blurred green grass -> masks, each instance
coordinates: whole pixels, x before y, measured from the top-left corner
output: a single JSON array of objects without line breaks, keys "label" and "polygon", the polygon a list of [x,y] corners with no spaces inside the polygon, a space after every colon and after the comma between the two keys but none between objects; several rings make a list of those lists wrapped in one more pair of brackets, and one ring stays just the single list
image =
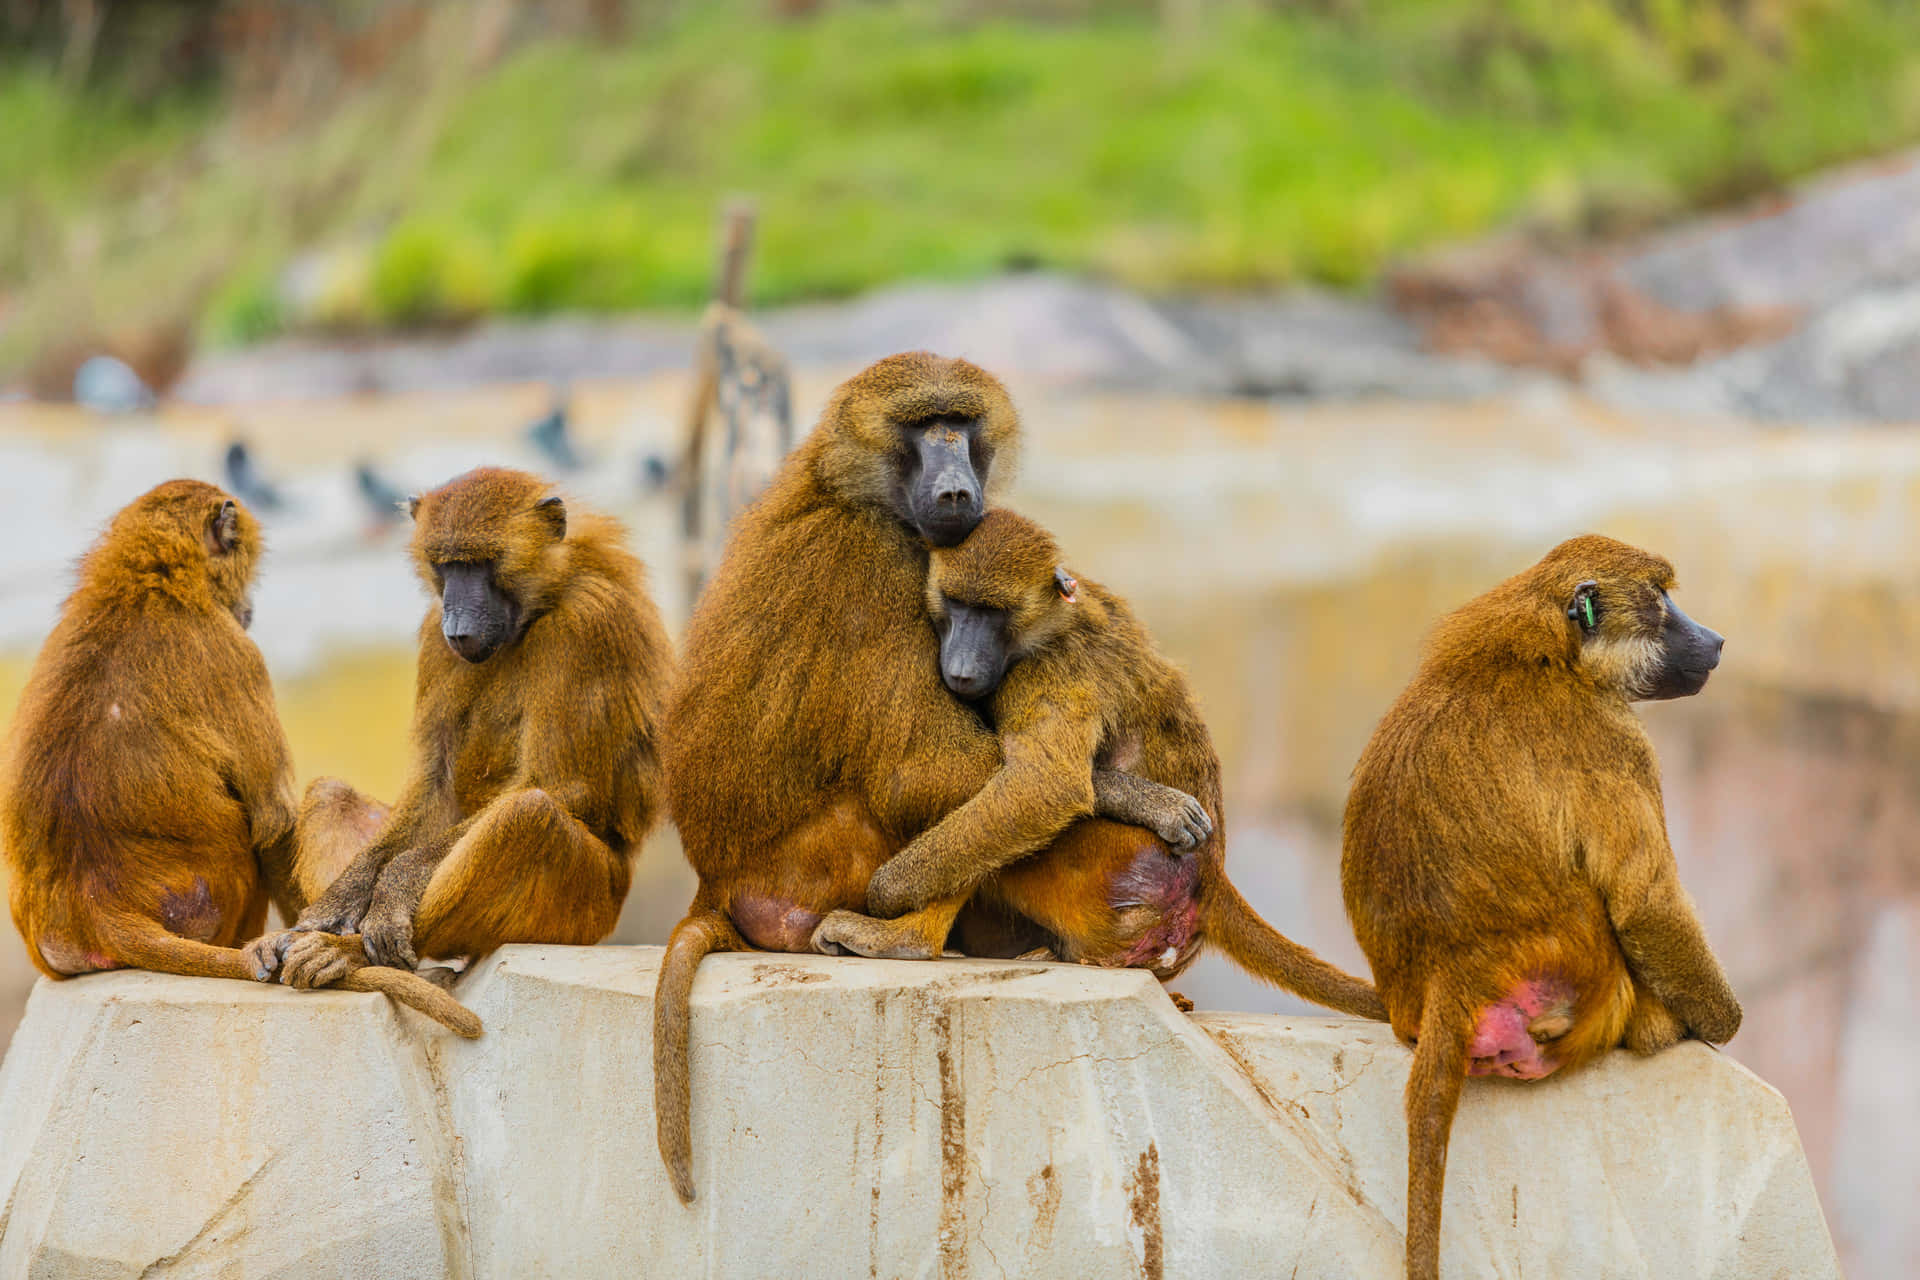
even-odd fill
[{"label": "blurred green grass", "polygon": [[710,286],[716,210],[733,193],[752,193],[762,212],[752,290],[758,303],[846,295],[898,278],[964,278],[1034,264],[1096,274],[1150,289],[1367,283],[1393,256],[1523,218],[1569,231],[1630,225],[1770,188],[1819,165],[1883,150],[1920,136],[1920,6],[1892,0],[1775,0],[1729,7],[1697,0],[1396,0],[1312,6],[1201,5],[1188,23],[1131,10],[1066,21],[955,18],[956,5],[834,5],[803,21],[774,20],[765,5],[722,1],[683,8],[613,44],[555,39],[523,46],[482,74],[447,56],[364,84],[322,113],[270,128],[238,117],[213,89],[133,106],[108,82],[73,91],[32,65],[0,67],[0,287],[19,301],[0,362],[17,361],[26,336],[82,314],[104,324],[214,278],[206,326],[227,341],[265,337],[289,324],[278,273],[303,248],[338,248],[305,322],[359,328],[437,324],[486,314],[695,306]]}]

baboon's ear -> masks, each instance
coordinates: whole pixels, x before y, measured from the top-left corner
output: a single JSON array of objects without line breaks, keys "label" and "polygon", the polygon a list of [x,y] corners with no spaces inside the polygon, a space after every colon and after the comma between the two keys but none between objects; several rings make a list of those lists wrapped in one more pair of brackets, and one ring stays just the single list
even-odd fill
[{"label": "baboon's ear", "polygon": [[1076,602],[1077,582],[1063,566],[1057,566],[1054,571],[1054,579],[1059,593],[1063,600],[1069,603]]},{"label": "baboon's ear", "polygon": [[1597,582],[1588,579],[1577,586],[1566,610],[1567,617],[1580,625],[1583,632],[1590,634],[1597,629],[1600,613]]},{"label": "baboon's ear", "polygon": [[418,511],[422,502],[422,495],[416,493],[408,496],[398,505],[408,514],[410,518],[417,521]]},{"label": "baboon's ear", "polygon": [[534,509],[549,522],[556,539],[565,539],[567,525],[567,516],[562,498],[558,496],[549,496],[537,502]]},{"label": "baboon's ear", "polygon": [[238,511],[234,500],[226,499],[210,520],[206,536],[210,553],[217,555],[229,554],[237,546],[240,536]]}]

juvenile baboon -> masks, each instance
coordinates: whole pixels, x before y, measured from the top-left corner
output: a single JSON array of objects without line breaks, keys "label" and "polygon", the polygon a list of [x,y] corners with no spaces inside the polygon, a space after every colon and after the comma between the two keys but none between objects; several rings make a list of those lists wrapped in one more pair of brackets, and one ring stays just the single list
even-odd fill
[{"label": "juvenile baboon", "polygon": [[[78,583],[36,662],[16,715],[4,778],[3,834],[13,917],[36,967],[55,978],[125,967],[240,980],[262,976],[235,945],[259,933],[271,894],[285,909],[295,889],[276,877],[294,822],[289,755],[264,662],[245,630],[251,618],[250,590],[261,546],[257,523],[246,509],[213,485],[178,479],[158,486],[119,512],[81,563]],[[479,1034],[479,1019],[419,976],[381,967],[353,975],[352,989],[384,991],[466,1035]]]},{"label": "juvenile baboon", "polygon": [[412,966],[420,956],[477,958],[508,942],[594,943],[613,929],[629,886],[632,860],[660,811],[660,713],[671,666],[669,643],[619,523],[604,515],[568,509],[538,476],[482,467],[412,501],[413,559],[434,600],[421,624],[410,772],[391,813],[339,781],[321,780],[309,788],[293,848],[298,878],[328,884],[288,931],[260,940],[249,951],[296,986],[324,985],[368,962]]},{"label": "juvenile baboon", "polygon": [[1537,1079],[1619,1046],[1650,1054],[1688,1035],[1718,1044],[1736,1034],[1742,1013],[1677,877],[1653,750],[1629,703],[1697,694],[1719,662],[1723,638],[1686,617],[1669,597],[1675,575],[1668,561],[1611,539],[1584,535],[1440,621],[1414,679],[1381,721],[1356,768],[1345,817],[1342,881],[1347,910],[1399,1037],[1416,1048],[1406,1096],[1409,1143],[1407,1276],[1427,1280],[1437,1276],[1447,1140],[1465,1075]]},{"label": "juvenile baboon", "polygon": [[939,634],[941,678],[962,699],[979,701],[999,731],[1005,765],[972,797],[873,874],[868,899],[877,913],[911,913],[889,921],[836,911],[816,931],[820,947],[902,959],[939,956],[959,911],[978,888],[982,902],[1039,926],[1059,957],[1093,964],[1146,967],[1165,979],[1184,970],[1209,940],[1251,974],[1318,1003],[1364,1017],[1386,1016],[1375,991],[1272,929],[1243,899],[1225,875],[1219,762],[1184,675],[1164,658],[1121,598],[1064,568],[1052,537],[1010,510],[994,510],[958,548],[933,550],[924,599]]},{"label": "juvenile baboon", "polygon": [[831,910],[865,904],[868,878],[886,858],[983,784],[1000,765],[998,743],[973,712],[949,697],[937,678],[937,645],[920,607],[929,544],[952,545],[968,535],[1009,467],[1019,434],[1013,405],[997,380],[971,364],[922,352],[882,359],[835,390],[815,431],[788,457],[766,493],[740,516],[723,560],[695,609],[667,719],[666,750],[670,807],[700,885],[688,915],[675,929],[660,971],[655,1006],[655,1088],[661,1150],[679,1196],[692,1199],[686,1055],[690,993],[698,960],[713,949],[809,950],[815,926]]}]

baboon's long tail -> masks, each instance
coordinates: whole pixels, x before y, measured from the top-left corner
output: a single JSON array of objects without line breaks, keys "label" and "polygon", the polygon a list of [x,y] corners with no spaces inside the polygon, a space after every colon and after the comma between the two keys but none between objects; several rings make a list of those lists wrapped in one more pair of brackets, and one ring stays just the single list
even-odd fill
[{"label": "baboon's long tail", "polygon": [[436,1021],[464,1038],[478,1038],[483,1032],[482,1020],[445,991],[413,972],[393,967],[368,965],[353,971],[335,985],[347,990],[380,992]]},{"label": "baboon's long tail", "polygon": [[658,974],[654,1006],[654,1086],[658,1146],[672,1184],[683,1205],[695,1199],[691,1168],[692,1154],[689,1049],[691,991],[700,960],[710,952],[748,949],[726,915],[703,907],[682,920],[673,930]]},{"label": "baboon's long tail", "polygon": [[1464,1081],[1470,1021],[1447,991],[1428,989],[1405,1098],[1408,1133],[1408,1209],[1405,1262],[1407,1280],[1439,1280],[1440,1228],[1447,1153],[1451,1128]]},{"label": "baboon's long tail", "polygon": [[[141,920],[111,927],[111,939],[119,958],[138,968],[183,975],[258,981],[240,950],[220,947],[173,935]],[[380,992],[415,1009],[466,1038],[477,1038],[484,1030],[480,1019],[446,992],[414,973],[388,967],[366,966],[336,984],[344,989]]]},{"label": "baboon's long tail", "polygon": [[1249,974],[1316,1003],[1363,1018],[1385,1021],[1388,1014],[1372,985],[1337,968],[1281,934],[1259,916],[1222,873],[1212,881],[1205,906],[1205,935]]}]

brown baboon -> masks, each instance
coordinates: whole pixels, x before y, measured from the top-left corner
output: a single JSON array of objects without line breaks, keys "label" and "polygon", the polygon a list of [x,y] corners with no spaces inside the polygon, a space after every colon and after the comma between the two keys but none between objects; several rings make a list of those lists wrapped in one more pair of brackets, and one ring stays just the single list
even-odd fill
[{"label": "brown baboon", "polygon": [[1720,659],[1722,637],[1688,619],[1669,598],[1675,575],[1668,561],[1605,537],[1573,539],[1440,622],[1414,679],[1380,723],[1357,766],[1346,811],[1342,876],[1346,907],[1399,1037],[1416,1048],[1406,1096],[1409,1142],[1407,1276],[1437,1277],[1446,1144],[1465,1075],[1537,1079],[1621,1045],[1648,1054],[1689,1035],[1718,1044],[1735,1035],[1742,1013],[1680,883],[1667,835],[1656,760],[1630,702],[1697,694]]},{"label": "brown baboon", "polygon": [[[0,828],[11,873],[11,911],[35,965],[54,978],[124,967],[242,980],[262,974],[235,945],[260,932],[271,893],[285,911],[294,889],[276,876],[293,826],[290,761],[264,662],[244,630],[251,618],[250,590],[261,545],[257,523],[245,509],[213,485],[177,479],[158,486],[119,512],[80,565],[79,580],[34,668],[17,712],[6,771]],[[419,976],[379,967],[353,976],[352,989],[384,991],[465,1035],[479,1034],[479,1019]]]},{"label": "brown baboon", "polygon": [[836,911],[817,930],[820,947],[902,958],[938,957],[957,915],[977,887],[983,904],[1037,926],[1060,958],[1105,965],[1146,967],[1166,979],[1184,970],[1209,940],[1251,974],[1318,1003],[1365,1017],[1386,1017],[1374,989],[1281,935],[1254,913],[1225,875],[1219,762],[1184,675],[1162,656],[1124,601],[1098,584],[1068,573],[1048,533],[1011,511],[994,510],[958,548],[933,550],[924,599],[939,634],[941,678],[958,697],[981,702],[999,731],[1005,764],[981,790],[874,873],[868,899],[878,913],[912,913],[889,921]]},{"label": "brown baboon", "polygon": [[937,676],[937,645],[921,606],[928,544],[953,545],[968,535],[1007,470],[1019,436],[1014,407],[997,379],[964,361],[911,352],[880,361],[836,389],[815,431],[789,456],[766,493],[740,516],[727,552],[694,612],[667,720],[666,748],[671,809],[701,886],[669,943],[656,993],[655,1088],[661,1151],[681,1199],[692,1200],[687,1067],[688,1002],[696,966],[706,952],[728,949],[809,950],[815,926],[828,911],[865,904],[868,878],[891,854],[979,788],[1000,765],[998,743],[973,712],[947,695]]},{"label": "brown baboon", "polygon": [[324,779],[309,788],[293,846],[296,877],[328,885],[287,931],[261,940],[248,950],[294,986],[325,985],[367,963],[413,966],[418,956],[478,958],[507,942],[595,943],[613,929],[628,890],[632,860],[660,811],[660,713],[671,666],[669,642],[620,525],[609,517],[566,508],[542,479],[522,472],[483,467],[413,500],[413,557],[434,598],[421,627],[411,769],[391,814],[342,783]]}]

